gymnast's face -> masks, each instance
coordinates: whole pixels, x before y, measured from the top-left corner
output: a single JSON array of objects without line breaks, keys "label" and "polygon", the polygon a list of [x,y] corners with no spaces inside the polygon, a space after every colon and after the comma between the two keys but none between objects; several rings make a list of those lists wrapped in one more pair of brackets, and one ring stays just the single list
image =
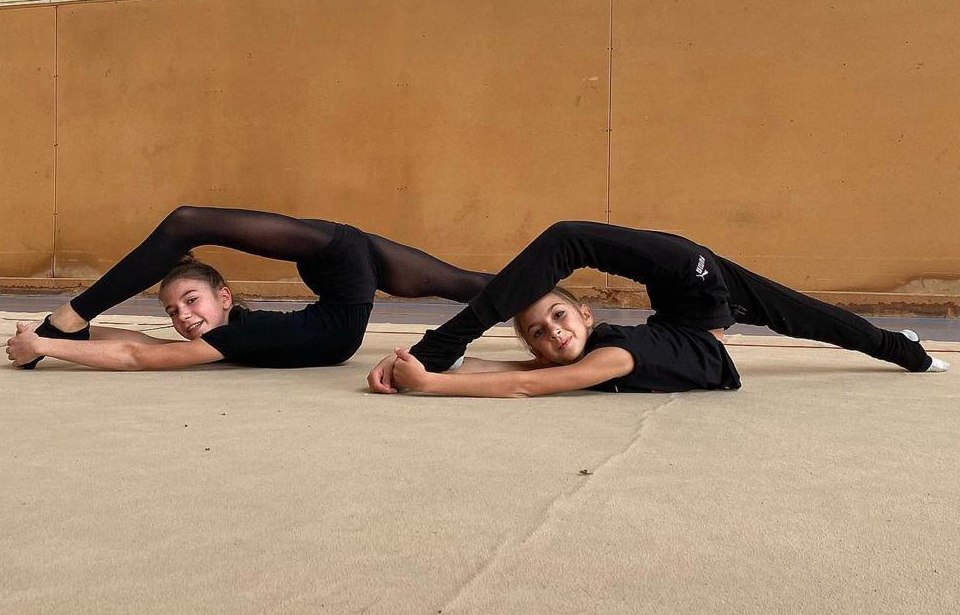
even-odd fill
[{"label": "gymnast's face", "polygon": [[227,322],[229,313],[233,305],[231,290],[226,286],[216,289],[210,286],[207,282],[186,278],[180,278],[168,283],[160,297],[160,301],[169,316],[176,331],[185,338],[192,340],[199,338],[202,334]]},{"label": "gymnast's face", "polygon": [[563,365],[576,362],[582,357],[587,339],[592,331],[594,322],[592,313],[587,305],[574,305],[564,298],[550,292],[516,316],[525,340],[535,355],[540,359],[553,364]]}]

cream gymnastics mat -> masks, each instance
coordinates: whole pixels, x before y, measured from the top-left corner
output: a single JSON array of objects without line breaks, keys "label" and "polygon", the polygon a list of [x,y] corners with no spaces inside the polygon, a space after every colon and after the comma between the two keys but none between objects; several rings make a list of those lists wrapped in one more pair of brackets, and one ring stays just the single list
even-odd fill
[{"label": "cream gymnastics mat", "polygon": [[[220,365],[165,372],[106,373],[47,359],[33,372],[0,367],[0,613],[506,613],[951,613],[960,599],[960,523],[960,369],[957,343],[930,343],[956,365],[945,374],[911,374],[861,355],[777,338],[731,336],[728,346],[745,382],[740,391],[618,395],[582,392],[537,399],[493,400],[368,394],[363,386],[367,370],[394,347],[414,343],[425,326],[374,324],[356,357],[341,367],[275,370]],[[498,328],[471,346],[471,354],[495,358],[524,357],[508,329]],[[174,335],[164,318],[105,316],[97,322]],[[21,314],[1,313],[0,335],[11,334]]]}]

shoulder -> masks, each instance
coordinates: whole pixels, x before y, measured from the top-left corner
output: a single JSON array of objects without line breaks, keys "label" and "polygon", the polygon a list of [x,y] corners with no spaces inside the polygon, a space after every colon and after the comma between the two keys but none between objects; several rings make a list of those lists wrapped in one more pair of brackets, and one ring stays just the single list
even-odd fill
[{"label": "shoulder", "polygon": [[647,344],[646,336],[647,330],[646,325],[639,325],[629,326],[600,323],[595,328],[586,349],[586,354],[581,362],[589,361],[588,365],[593,364],[603,368],[606,373],[618,372],[606,379],[618,378],[629,375],[642,361],[642,350]]},{"label": "shoulder", "polygon": [[265,322],[270,323],[270,318],[260,318],[265,314],[281,314],[277,312],[273,312],[257,310],[251,310],[242,306],[234,306],[230,312],[226,322],[202,334],[201,339],[223,350],[227,345],[232,346],[239,340],[262,329]]},{"label": "shoulder", "polygon": [[647,329],[646,325],[625,326],[623,325],[613,325],[605,323],[599,323],[594,329],[589,338],[586,348],[588,353],[596,349],[607,347],[620,347],[628,349],[633,345],[635,345],[638,339],[643,339],[646,328]]},{"label": "shoulder", "polygon": [[638,331],[646,328],[646,325],[620,325],[605,323],[598,323],[594,328],[592,336],[597,339],[608,339],[625,338],[635,334]]},{"label": "shoulder", "polygon": [[618,346],[604,346],[593,350],[586,354],[576,365],[585,365],[587,369],[602,373],[607,376],[603,381],[624,376],[632,372],[636,362],[633,354],[626,349]]}]

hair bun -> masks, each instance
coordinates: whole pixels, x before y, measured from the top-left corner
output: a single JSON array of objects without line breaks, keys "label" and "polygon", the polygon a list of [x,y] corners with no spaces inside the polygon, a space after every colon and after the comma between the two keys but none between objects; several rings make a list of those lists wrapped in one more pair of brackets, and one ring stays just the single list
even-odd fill
[{"label": "hair bun", "polygon": [[197,262],[191,250],[183,254],[177,264],[177,266],[182,266],[189,265],[193,264]]}]

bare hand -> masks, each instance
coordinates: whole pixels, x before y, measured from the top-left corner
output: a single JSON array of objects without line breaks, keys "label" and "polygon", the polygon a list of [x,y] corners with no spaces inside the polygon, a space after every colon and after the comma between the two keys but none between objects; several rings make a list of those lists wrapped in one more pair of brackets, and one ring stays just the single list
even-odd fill
[{"label": "bare hand", "polygon": [[17,335],[22,331],[26,331],[33,332],[42,324],[42,321],[36,321],[32,322],[17,322]]},{"label": "bare hand", "polygon": [[417,391],[423,391],[430,375],[426,370],[420,361],[410,354],[408,349],[399,348],[395,350],[396,360],[393,366],[393,381],[395,385]]},{"label": "bare hand", "polygon": [[393,394],[398,393],[398,389],[393,386],[393,375],[394,365],[397,359],[396,354],[392,354],[379,362],[369,374],[367,381],[371,391],[375,393],[388,394]]},{"label": "bare hand", "polygon": [[15,367],[19,367],[32,361],[40,356],[36,349],[36,344],[40,339],[34,331],[40,323],[30,323],[18,322],[16,326],[17,330],[16,335],[8,339],[6,352],[9,360],[13,362]]}]

